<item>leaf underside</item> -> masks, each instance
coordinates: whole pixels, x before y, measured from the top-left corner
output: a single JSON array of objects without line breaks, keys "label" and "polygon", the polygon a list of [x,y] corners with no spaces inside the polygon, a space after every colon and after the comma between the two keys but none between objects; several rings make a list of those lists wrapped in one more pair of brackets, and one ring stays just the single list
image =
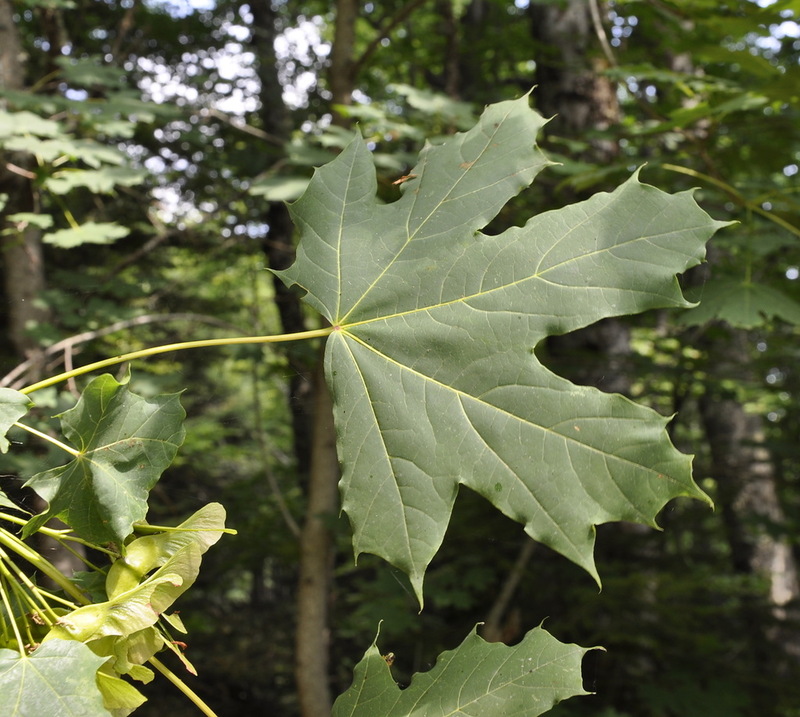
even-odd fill
[{"label": "leaf underside", "polygon": [[387,663],[374,642],[355,669],[353,685],[335,701],[332,717],[407,717],[411,715],[424,715],[428,717],[535,717],[547,711],[557,703],[572,696],[589,694],[582,689],[580,662],[588,650],[573,644],[560,643],[543,629],[537,628],[527,633],[524,639],[513,647],[484,641],[473,631],[457,649],[440,654],[435,666],[428,672],[415,675],[407,688],[401,690],[394,681]]},{"label": "leaf underside", "polygon": [[441,544],[460,483],[481,494],[506,515],[523,524],[527,533],[584,567],[599,582],[593,556],[596,524],[623,520],[655,525],[655,516],[668,500],[679,495],[706,498],[691,479],[691,459],[671,446],[661,416],[622,397],[571,384],[543,366],[532,351],[546,337],[573,331],[604,318],[641,312],[656,307],[687,307],[675,275],[702,261],[706,240],[721,226],[699,208],[689,193],[670,195],[638,181],[638,172],[615,191],[539,216],[493,237],[478,232],[549,163],[534,143],[544,120],[523,99],[489,106],[476,127],[437,146],[426,146],[396,202],[381,205],[376,199],[376,172],[369,152],[358,136],[333,162],[317,170],[304,196],[291,206],[301,236],[296,263],[280,276],[306,290],[305,300],[334,325],[326,346],[325,369],[332,395],[343,476],[340,485],[344,509],[353,525],[355,554],[375,553],[407,573],[421,602],[424,571]]}]

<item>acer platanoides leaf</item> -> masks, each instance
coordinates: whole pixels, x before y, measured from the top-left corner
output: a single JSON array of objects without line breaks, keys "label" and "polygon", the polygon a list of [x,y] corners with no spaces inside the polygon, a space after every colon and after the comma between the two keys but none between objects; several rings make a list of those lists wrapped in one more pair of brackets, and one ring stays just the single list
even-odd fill
[{"label": "acer platanoides leaf", "polygon": [[147,512],[148,493],[174,458],[184,438],[183,420],[185,413],[176,394],[144,398],[131,392],[126,383],[118,382],[106,373],[90,381],[74,408],[60,414],[64,435],[80,452],[67,464],[35,475],[25,483],[49,503],[48,509],[27,523],[23,534],[30,535],[52,517],[60,517],[82,538],[98,543],[113,541],[119,544],[130,534],[133,523],[143,521]]},{"label": "acer platanoides leaf", "polygon": [[332,717],[408,717],[413,714],[429,717],[504,717],[509,714],[524,717],[537,717],[550,709],[557,703],[572,696],[589,694],[582,689],[581,661],[588,649],[572,644],[561,643],[540,627],[527,633],[521,642],[514,646],[486,642],[473,631],[457,649],[440,654],[435,665],[429,672],[416,674],[407,688],[401,690],[393,679],[388,665],[374,643],[355,668],[353,685],[335,701]]},{"label": "acer platanoides leaf", "polygon": [[104,706],[102,696],[96,682],[97,672],[106,658],[97,656],[84,644],[74,641],[54,640],[40,646],[30,655],[21,656],[18,652],[7,649],[0,649],[0,713],[6,717],[40,717],[57,714],[61,717],[107,717],[108,713]]},{"label": "acer platanoides leaf", "polygon": [[325,368],[333,399],[343,477],[340,484],[343,506],[353,525],[355,554],[375,553],[407,573],[421,602],[424,571],[442,542],[459,485],[467,485],[525,528],[526,532],[585,568],[599,582],[593,555],[596,524],[624,520],[654,525],[657,512],[674,496],[705,497],[691,479],[690,459],[672,447],[665,430],[667,419],[620,396],[570,383],[542,366],[533,350],[546,337],[573,331],[607,317],[636,313],[657,307],[687,307],[675,275],[702,261],[706,240],[721,226],[700,209],[689,192],[671,195],[639,182],[638,172],[614,192],[535,217],[494,237],[478,232],[549,163],[534,143],[544,120],[529,107],[527,98],[489,106],[474,129],[424,149],[398,200],[387,205],[377,202],[375,169],[369,151],[358,136],[333,162],[317,170],[305,195],[290,207],[301,235],[296,263],[280,276],[305,290],[305,299],[333,325],[326,347]]},{"label": "acer platanoides leaf", "polygon": [[28,396],[20,392],[6,388],[0,388],[0,453],[4,453],[8,451],[9,443],[6,434],[13,424],[26,414],[29,408],[32,404]]}]

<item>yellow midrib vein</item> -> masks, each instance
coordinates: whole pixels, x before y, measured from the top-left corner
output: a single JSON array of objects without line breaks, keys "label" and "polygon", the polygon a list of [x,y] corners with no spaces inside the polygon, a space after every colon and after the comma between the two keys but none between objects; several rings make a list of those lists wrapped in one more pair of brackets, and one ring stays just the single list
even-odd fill
[{"label": "yellow midrib vein", "polygon": [[[407,239],[380,273],[372,282],[362,295],[342,318],[342,322],[346,321],[347,317],[354,312],[363,300],[397,260],[408,245],[442,205],[446,202],[460,184],[478,162],[492,144],[495,137],[511,113],[511,109],[509,109],[502,121],[496,123],[493,133],[487,137],[487,141],[478,156],[462,174],[457,178],[444,197],[428,214],[419,224],[414,233],[410,233],[410,228],[407,223]],[[419,175],[420,187],[423,180],[424,166]],[[340,305],[341,291],[337,300],[337,309]],[[461,138],[462,142],[459,146],[463,146],[464,134]],[[424,156],[421,160],[427,164],[427,160]],[[409,222],[413,212],[409,211]],[[341,283],[341,266],[340,268],[339,280]],[[340,312],[337,310],[337,317]]]},{"label": "yellow midrib vein", "polygon": [[[575,437],[560,433],[548,427],[535,423],[466,392],[444,383],[422,373],[378,350],[342,327],[337,333],[350,338],[375,355],[405,371],[413,374],[422,380],[429,382],[462,398],[473,401],[525,425],[531,426],[553,436],[608,459],[640,469],[680,485],[679,481],[654,469],[642,465],[626,458],[605,452],[586,443],[578,441]],[[347,347],[356,368],[358,364],[349,347]],[[362,381],[366,385],[366,380],[359,370]]]}]

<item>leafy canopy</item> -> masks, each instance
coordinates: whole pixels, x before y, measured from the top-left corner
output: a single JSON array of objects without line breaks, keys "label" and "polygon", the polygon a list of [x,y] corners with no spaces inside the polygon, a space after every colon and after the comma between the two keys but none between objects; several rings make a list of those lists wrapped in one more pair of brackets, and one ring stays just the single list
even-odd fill
[{"label": "leafy canopy", "polygon": [[638,181],[638,173],[612,193],[539,216],[493,237],[479,231],[549,163],[534,143],[544,120],[522,99],[489,106],[474,129],[424,149],[397,202],[378,203],[374,163],[363,141],[357,137],[333,162],[317,170],[305,194],[291,208],[301,236],[296,263],[280,276],[305,290],[305,299],[334,326],[326,346],[325,367],[333,398],[343,476],[341,483],[343,506],[353,525],[355,554],[375,553],[407,573],[421,602],[424,571],[441,544],[460,484],[470,487],[524,527],[527,533],[579,564],[599,581],[593,557],[596,524],[623,519],[655,526],[655,516],[668,500],[679,495],[706,498],[691,479],[690,458],[678,452],[668,440],[663,417],[622,397],[571,384],[542,366],[533,350],[544,338],[578,329],[606,317],[631,314],[657,307],[687,307],[675,276],[703,259],[705,242],[721,225],[699,208],[690,193],[667,194]]}]

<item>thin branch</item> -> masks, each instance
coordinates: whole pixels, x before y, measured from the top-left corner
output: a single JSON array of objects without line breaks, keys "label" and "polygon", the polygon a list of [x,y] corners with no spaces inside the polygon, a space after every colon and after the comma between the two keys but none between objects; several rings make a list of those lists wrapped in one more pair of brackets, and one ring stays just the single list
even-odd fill
[{"label": "thin branch", "polygon": [[598,0],[589,0],[589,4],[594,31],[599,41],[605,56],[609,63],[613,67],[617,67],[618,63],[609,42],[605,31],[600,13],[599,3]]},{"label": "thin branch", "polygon": [[120,57],[122,45],[135,26],[135,15],[139,8],[140,3],[139,0],[133,0],[121,19],[117,27],[116,36],[112,45],[110,55],[114,58]]},{"label": "thin branch", "polygon": [[42,432],[28,425],[16,422],[13,425],[18,428],[26,431],[60,448],[74,457],[79,457],[81,452],[65,444],[57,439]]},{"label": "thin branch", "polygon": [[527,564],[534,552],[536,544],[532,539],[526,536],[515,563],[508,575],[502,588],[490,610],[482,630],[482,637],[489,642],[501,642],[502,634],[501,623],[510,603],[514,593],[525,571]]},{"label": "thin branch", "polygon": [[237,130],[263,140],[278,147],[284,147],[286,143],[282,138],[250,125],[236,118],[231,117],[217,109],[207,108],[201,111],[201,116],[206,117],[212,117],[225,123]]},{"label": "thin branch", "polygon": [[[127,267],[136,263],[143,257],[150,253],[167,240],[173,236],[178,232],[172,231],[161,231],[147,241],[137,249],[127,256],[122,259],[107,272],[102,278],[102,282],[107,282]],[[148,215],[148,218],[155,227],[154,219]],[[156,225],[156,229],[160,228]]]},{"label": "thin branch", "polygon": [[356,78],[378,48],[382,40],[388,38],[392,31],[401,23],[416,9],[429,0],[409,0],[404,6],[399,9],[397,13],[387,21],[357,60],[355,60],[351,68],[352,74],[352,78]]},{"label": "thin branch", "polygon": [[174,685],[207,717],[217,717],[215,712],[182,680],[163,663],[155,657],[151,657],[148,662]]},{"label": "thin branch", "polygon": [[36,174],[14,164],[8,161],[5,166],[6,170],[10,172],[21,176],[27,179],[36,179]]},{"label": "thin branch", "polygon": [[668,163],[663,163],[662,168],[675,172],[684,174],[708,182],[725,192],[737,203],[748,210],[769,220],[796,236],[800,238],[800,228],[771,211],[764,209],[758,204],[748,199],[729,184],[710,175],[685,167]]}]

